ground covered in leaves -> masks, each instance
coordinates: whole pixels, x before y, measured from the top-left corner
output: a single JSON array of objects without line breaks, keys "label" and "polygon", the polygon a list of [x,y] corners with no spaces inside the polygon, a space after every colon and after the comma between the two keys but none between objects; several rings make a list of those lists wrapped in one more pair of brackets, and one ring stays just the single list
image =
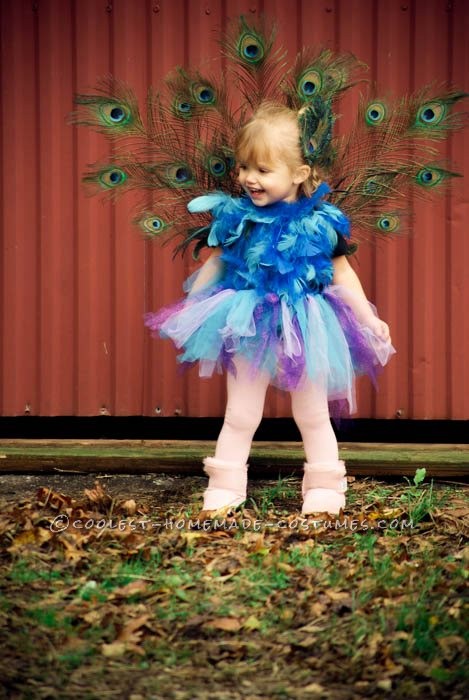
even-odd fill
[{"label": "ground covered in leaves", "polygon": [[306,520],[300,516],[299,479],[252,483],[247,507],[234,515],[210,520],[198,511],[204,479],[155,476],[97,478],[77,475],[12,477],[3,484],[0,518],[0,695],[11,698],[203,700],[326,698],[332,700],[360,698],[466,698],[467,681],[465,677],[467,600],[466,593],[468,502],[463,485],[428,484],[421,469],[414,480],[389,483],[360,479],[350,482],[345,514]]}]

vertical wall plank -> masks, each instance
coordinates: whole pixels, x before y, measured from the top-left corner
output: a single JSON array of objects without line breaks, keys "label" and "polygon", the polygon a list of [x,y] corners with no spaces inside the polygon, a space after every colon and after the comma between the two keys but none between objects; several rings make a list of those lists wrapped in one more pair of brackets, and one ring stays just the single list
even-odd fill
[{"label": "vertical wall plank", "polygon": [[[147,329],[144,336],[145,354],[144,414],[165,417],[187,413],[185,398],[187,380],[178,371],[176,361],[177,352],[172,343],[151,337]],[[150,16],[150,32],[153,39],[150,43],[150,83],[156,86],[174,66],[187,64],[187,37],[188,31],[186,11],[186,4],[184,0],[163,0],[157,4],[153,4]],[[183,283],[185,276],[185,264],[181,256],[174,260],[171,245],[162,246],[157,240],[150,240],[144,245],[145,257],[145,311],[152,311],[175,302],[183,295]],[[177,41],[173,40],[177,26]]]},{"label": "vertical wall plank", "polygon": [[[144,242],[129,224],[135,215],[134,207],[138,204],[138,196],[129,192],[124,198],[117,200],[113,209],[113,243],[112,316],[114,344],[114,394],[111,410],[112,415],[140,415],[143,411],[143,381],[144,331],[143,323],[144,303]],[[130,3],[125,0],[115,0],[112,4],[112,72],[119,80],[131,84],[140,104],[144,104],[148,82],[148,56],[147,47],[150,40],[148,17],[149,4],[144,0],[136,0]]]},{"label": "vertical wall plank", "polygon": [[[74,127],[76,167],[75,171],[77,206],[77,332],[78,366],[77,411],[78,415],[96,415],[110,411],[113,379],[113,368],[111,360],[115,351],[111,325],[113,298],[111,291],[111,268],[112,252],[111,205],[100,198],[87,196],[80,182],[83,173],[95,162],[108,162],[110,148],[102,136],[87,129]],[[72,6],[76,48],[75,81],[70,97],[70,103],[75,92],[86,92],[95,87],[97,79],[110,73],[110,38],[111,20],[107,0],[81,0]]]},{"label": "vertical wall plank", "polygon": [[43,0],[38,6],[38,38],[39,54],[38,93],[39,97],[37,131],[40,161],[39,171],[40,217],[36,224],[40,237],[40,249],[39,270],[41,286],[40,291],[40,341],[36,351],[40,357],[39,378],[40,389],[38,413],[46,415],[73,415],[76,411],[76,331],[75,324],[76,244],[74,186],[72,148],[72,131],[66,127],[65,120],[70,107],[70,89],[72,82],[72,45],[70,3],[58,3],[54,0]]},{"label": "vertical wall plank", "polygon": [[[447,349],[446,316],[447,308],[446,299],[448,286],[447,271],[447,233],[445,221],[446,207],[445,197],[438,197],[432,203],[415,201],[414,234],[411,239],[411,251],[412,259],[410,293],[411,301],[410,323],[412,336],[411,373],[413,385],[410,398],[412,415],[418,415],[424,418],[442,418],[446,415],[448,395],[445,384]],[[436,3],[432,12],[428,12],[427,4],[421,0],[416,0],[414,14],[414,43],[413,79],[415,86],[432,82],[439,84],[446,80],[448,69],[448,30],[449,15],[446,2]],[[424,55],[426,60],[419,60]]]},{"label": "vertical wall plank", "polygon": [[[447,214],[448,273],[449,291],[446,310],[447,332],[450,344],[446,364],[446,374],[444,390],[449,396],[449,406],[446,418],[467,419],[469,415],[469,371],[467,359],[467,350],[469,346],[469,316],[467,312],[469,296],[469,277],[467,267],[469,256],[469,243],[467,233],[469,217],[469,188],[468,184],[469,142],[469,134],[467,129],[453,135],[450,144],[449,156],[456,172],[464,174],[464,178],[454,179],[450,195],[450,205]],[[467,77],[469,73],[469,53],[466,41],[459,38],[469,36],[469,13],[467,3],[462,0],[458,0],[452,4],[449,41],[451,67],[449,77],[454,84],[467,88]]]},{"label": "vertical wall plank", "polygon": [[39,250],[39,238],[38,227],[40,216],[38,180],[39,176],[37,38],[37,14],[29,1],[3,3],[1,7],[1,53],[0,60],[1,82],[1,233],[1,313],[0,321],[2,357],[1,380],[1,411],[3,415],[20,415],[26,412],[39,413],[39,296],[40,292],[38,262]]}]

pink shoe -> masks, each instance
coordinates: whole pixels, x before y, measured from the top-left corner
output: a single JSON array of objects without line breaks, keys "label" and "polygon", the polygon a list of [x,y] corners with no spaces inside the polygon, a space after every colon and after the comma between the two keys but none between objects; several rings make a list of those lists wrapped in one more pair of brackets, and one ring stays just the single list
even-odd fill
[{"label": "pink shoe", "polygon": [[204,461],[204,471],[209,477],[209,483],[204,493],[204,497],[203,510],[216,510],[230,507],[234,508],[238,506],[246,500],[247,484],[247,464],[241,465],[238,463],[221,460],[213,458],[206,458]]},{"label": "pink shoe", "polygon": [[345,494],[347,487],[345,465],[343,461],[323,463],[304,463],[304,475],[302,485],[302,492],[303,500],[302,514],[307,514],[325,512],[332,514],[339,514],[340,510],[345,507]]}]

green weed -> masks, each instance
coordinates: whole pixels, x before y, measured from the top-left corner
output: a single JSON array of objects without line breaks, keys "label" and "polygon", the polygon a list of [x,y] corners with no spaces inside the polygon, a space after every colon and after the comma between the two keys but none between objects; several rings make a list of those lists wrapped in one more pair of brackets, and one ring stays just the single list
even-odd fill
[{"label": "green weed", "polygon": [[426,472],[425,468],[420,468],[416,470],[412,483],[406,478],[408,487],[401,496],[401,503],[405,505],[409,516],[412,521],[414,526],[426,518],[437,506],[437,499],[435,496],[433,488],[433,481],[431,481],[429,486],[423,486],[423,482],[425,478]]},{"label": "green weed", "polygon": [[287,560],[291,565],[298,569],[313,568],[318,568],[322,566],[324,548],[320,545],[313,546],[310,546],[306,548],[302,547],[293,547],[288,551]]},{"label": "green weed", "polygon": [[252,502],[254,509],[259,515],[264,516],[271,510],[276,508],[279,500],[295,498],[297,495],[297,488],[291,482],[291,478],[285,478],[283,479],[279,477],[278,481],[274,485],[263,488],[257,495],[256,499],[248,499]]}]

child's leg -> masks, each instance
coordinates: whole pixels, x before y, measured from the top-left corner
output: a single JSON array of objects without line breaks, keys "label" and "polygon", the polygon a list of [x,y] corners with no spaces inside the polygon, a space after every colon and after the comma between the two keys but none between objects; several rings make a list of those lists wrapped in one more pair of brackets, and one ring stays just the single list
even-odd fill
[{"label": "child's leg", "polygon": [[218,439],[214,457],[204,459],[205,472],[209,475],[209,484],[204,494],[204,510],[213,510],[228,506],[237,506],[246,499],[247,476],[247,461],[253,436],[262,418],[265,396],[269,381],[268,375],[263,374],[253,378],[250,374],[246,363],[239,358],[235,363],[237,372],[235,376],[228,374],[227,383],[227,404],[223,426]]},{"label": "child's leg", "polygon": [[336,438],[330,421],[326,389],[310,382],[299,390],[291,392],[293,417],[302,435],[306,457],[302,490],[304,501],[302,510],[303,514],[326,511],[332,513],[338,513],[345,505],[345,496],[346,484],[344,463],[338,459],[338,447]]}]

